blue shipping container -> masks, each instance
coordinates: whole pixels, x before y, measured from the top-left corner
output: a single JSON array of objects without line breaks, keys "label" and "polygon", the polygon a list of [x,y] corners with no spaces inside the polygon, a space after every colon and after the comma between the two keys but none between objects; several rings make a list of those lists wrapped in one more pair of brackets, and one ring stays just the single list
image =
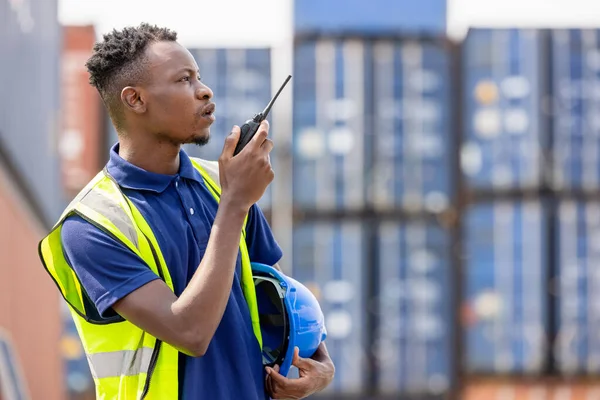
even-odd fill
[{"label": "blue shipping container", "polygon": [[556,30],[552,32],[552,89],[554,101],[554,108],[552,116],[554,137],[553,155],[554,165],[553,184],[556,189],[575,189],[596,190],[600,188],[600,98],[600,30]]},{"label": "blue shipping container", "polygon": [[449,52],[441,44],[429,41],[407,40],[403,41],[376,41],[372,52],[374,84],[374,123],[373,134],[375,153],[371,179],[372,188],[370,192],[375,209],[390,209],[395,208],[416,209],[440,212],[449,206],[453,177],[451,165],[452,141],[452,115],[450,109],[452,101]]},{"label": "blue shipping container", "polygon": [[309,287],[316,294],[324,313],[328,336],[326,340],[328,351],[336,366],[336,375],[334,380],[324,393],[358,394],[364,391],[366,373],[362,370],[366,363],[365,334],[365,308],[363,267],[364,249],[363,231],[360,223],[333,223],[318,222],[314,223],[304,223],[294,227],[293,242],[293,264],[291,276]]},{"label": "blue shipping container", "polygon": [[449,239],[448,233],[438,226],[423,222],[410,222],[402,225],[388,221],[379,228],[380,279],[379,288],[380,337],[376,351],[379,367],[379,389],[386,394],[413,393],[441,395],[450,387],[450,373],[451,307]]},{"label": "blue shipping container", "polygon": [[294,204],[299,207],[322,210],[345,209],[359,209],[365,206],[365,137],[366,127],[365,108],[367,85],[369,81],[367,77],[368,51],[364,42],[360,40],[323,40],[300,42],[295,49],[294,71],[293,142],[294,149],[293,182]]},{"label": "blue shipping container", "polygon": [[83,393],[93,393],[95,388],[86,355],[83,348],[75,325],[68,307],[65,302],[61,302],[61,311],[63,319],[63,331],[61,341],[61,348],[64,361],[64,375],[66,391],[68,392],[68,398],[75,399]]},{"label": "blue shipping container", "polygon": [[461,166],[469,187],[476,189],[518,189],[538,187],[541,183],[543,150],[547,142],[547,129],[542,125],[541,98],[544,87],[540,84],[543,79],[542,69],[546,68],[542,43],[542,32],[533,30],[477,29],[469,32],[463,49],[464,71],[464,117],[465,135],[461,153]]},{"label": "blue shipping container", "polygon": [[598,333],[600,326],[600,271],[598,267],[600,260],[600,203],[596,202],[587,203],[572,201],[563,201],[559,207],[558,244],[555,251],[559,265],[559,278],[557,283],[558,297],[558,334],[555,346],[559,369],[565,373],[581,372],[593,374],[600,372],[600,337]]},{"label": "blue shipping container", "polygon": [[[271,58],[269,49],[194,49],[190,50],[199,67],[202,80],[213,90],[216,107],[216,121],[211,127],[211,139],[207,145],[200,147],[193,145],[185,145],[184,148],[190,156],[217,161],[222,151],[225,137],[230,133],[233,125],[241,126],[245,121],[264,109],[271,98]],[[271,202],[271,190],[270,186],[258,205],[264,208],[270,208]],[[109,129],[108,138],[112,145],[117,139],[116,132],[109,120]],[[272,115],[277,112],[277,104],[275,104],[269,115],[268,120],[272,121]],[[272,123],[270,132],[273,136],[276,143],[276,130]],[[272,156],[273,167],[276,171],[276,165]]]},{"label": "blue shipping container", "polygon": [[296,33],[312,32],[327,33],[353,32],[372,33],[406,32],[422,34],[426,32],[445,33],[446,25],[446,0],[430,0],[408,1],[386,0],[372,0],[367,3],[360,0],[294,0],[294,21]]},{"label": "blue shipping container", "polygon": [[538,373],[542,367],[545,349],[545,328],[547,319],[546,298],[546,259],[549,248],[545,241],[547,225],[543,206],[537,201],[521,202],[499,201],[489,204],[474,205],[468,211],[465,222],[465,299],[468,319],[465,328],[466,333],[467,367],[469,371],[489,373]]},{"label": "blue shipping container", "polygon": [[44,223],[51,225],[58,218],[67,199],[63,199],[56,139],[58,134],[60,102],[59,89],[60,80],[59,59],[61,48],[61,33],[57,19],[57,0],[34,0],[30,1],[0,1],[0,52],[2,59],[0,63],[0,86],[2,93],[0,100],[0,143],[22,176],[26,187],[32,192],[42,210]]}]

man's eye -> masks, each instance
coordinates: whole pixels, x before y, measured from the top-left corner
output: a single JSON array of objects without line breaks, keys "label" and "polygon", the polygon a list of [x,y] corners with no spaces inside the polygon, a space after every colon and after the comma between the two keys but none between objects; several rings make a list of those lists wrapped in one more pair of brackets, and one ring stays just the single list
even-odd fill
[{"label": "man's eye", "polygon": [[183,81],[190,81],[190,77],[188,76],[184,77],[180,80]]}]

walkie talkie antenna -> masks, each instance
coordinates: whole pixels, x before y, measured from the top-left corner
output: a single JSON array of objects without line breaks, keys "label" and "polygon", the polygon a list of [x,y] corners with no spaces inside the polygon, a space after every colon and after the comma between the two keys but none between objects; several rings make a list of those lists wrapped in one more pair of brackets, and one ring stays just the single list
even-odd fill
[{"label": "walkie talkie antenna", "polygon": [[271,100],[262,112],[256,115],[254,119],[255,122],[262,122],[267,116],[272,106],[279,95],[288,82],[292,77],[290,74],[284,82],[273,98]]}]

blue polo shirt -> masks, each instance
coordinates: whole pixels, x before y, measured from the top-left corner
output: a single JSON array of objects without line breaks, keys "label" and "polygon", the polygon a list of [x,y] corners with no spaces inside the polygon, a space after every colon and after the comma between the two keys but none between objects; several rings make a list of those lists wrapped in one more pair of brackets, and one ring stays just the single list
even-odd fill
[{"label": "blue polo shirt", "polygon": [[[154,232],[172,278],[176,296],[180,295],[194,274],[205,252],[218,205],[184,151],[180,151],[180,169],[177,175],[163,175],[144,171],[118,156],[118,144],[111,149],[108,170],[140,211]],[[184,400],[228,399],[247,400],[268,400],[264,387],[264,372],[260,350],[253,332],[249,311],[240,284],[241,260],[239,253],[235,275],[228,303],[220,324],[204,356],[197,358],[180,354],[179,362],[180,398]],[[142,260],[124,246],[78,216],[71,216],[65,222],[61,233],[65,256],[101,315],[107,317],[115,314],[111,307],[117,301],[138,288],[158,278]],[[247,244],[251,260],[272,265],[280,260],[282,253],[259,207],[255,205],[250,210],[247,226]]]}]

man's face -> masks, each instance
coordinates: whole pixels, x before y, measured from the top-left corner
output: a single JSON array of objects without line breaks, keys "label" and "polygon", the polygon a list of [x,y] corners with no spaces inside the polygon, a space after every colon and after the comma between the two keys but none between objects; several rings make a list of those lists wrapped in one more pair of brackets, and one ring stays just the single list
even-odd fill
[{"label": "man's face", "polygon": [[213,96],[212,90],[201,82],[197,64],[189,51],[176,42],[163,41],[151,44],[146,51],[148,63],[148,79],[140,88],[145,99],[147,107],[144,126],[147,130],[157,135],[162,139],[175,144],[195,143],[201,145],[207,143],[210,136],[210,127],[214,120],[214,104],[210,100]]}]

